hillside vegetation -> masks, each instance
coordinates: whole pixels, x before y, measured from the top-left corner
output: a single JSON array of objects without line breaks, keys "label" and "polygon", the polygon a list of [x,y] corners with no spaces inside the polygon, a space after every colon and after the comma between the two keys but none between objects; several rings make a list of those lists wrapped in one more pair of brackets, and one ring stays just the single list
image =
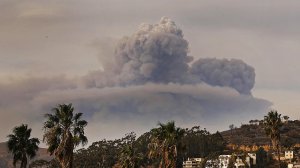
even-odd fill
[{"label": "hillside vegetation", "polygon": [[[270,140],[266,135],[262,123],[257,122],[257,124],[254,123],[250,124],[245,124],[243,125],[239,128],[235,128],[225,131],[221,132],[221,134],[228,144],[244,145],[249,146],[257,145],[258,146],[269,145],[271,144]],[[281,144],[288,147],[292,145],[299,144],[300,144],[300,123],[299,119],[294,121],[288,121],[284,122],[283,126],[281,129]]]},{"label": "hillside vegetation", "polygon": [[[262,123],[256,120],[258,122],[249,122],[252,124],[243,124],[240,128],[232,127],[229,130],[212,134],[207,131],[202,129],[198,126],[185,129],[185,133],[180,142],[177,162],[176,160],[177,167],[181,167],[183,159],[194,157],[213,158],[221,154],[227,153],[229,154],[234,151],[230,148],[226,148],[226,143],[229,147],[231,144],[238,146],[242,150],[241,146],[266,146],[271,145],[270,138],[267,137]],[[89,147],[77,150],[74,154],[74,158],[73,162],[75,168],[88,166],[89,167],[96,167],[100,165],[104,167],[117,167],[120,163],[120,158],[124,153],[124,149],[128,146],[132,148],[132,152],[137,154],[141,157],[135,162],[139,165],[144,167],[151,166],[157,167],[161,161],[157,158],[149,159],[149,145],[152,141],[151,140],[153,129],[137,138],[134,132],[125,135],[122,139],[108,140],[104,139],[93,143]],[[287,148],[298,144],[300,147],[300,121],[297,120],[293,121],[286,121],[281,128],[281,145]],[[12,161],[12,156],[8,151],[6,143],[0,143],[0,167],[7,168],[13,168]],[[50,156],[46,149],[40,148],[37,153],[37,156],[31,162],[35,160],[45,161],[49,161],[54,158]],[[254,153],[258,150],[251,148]],[[50,164],[44,163],[45,167]]]}]

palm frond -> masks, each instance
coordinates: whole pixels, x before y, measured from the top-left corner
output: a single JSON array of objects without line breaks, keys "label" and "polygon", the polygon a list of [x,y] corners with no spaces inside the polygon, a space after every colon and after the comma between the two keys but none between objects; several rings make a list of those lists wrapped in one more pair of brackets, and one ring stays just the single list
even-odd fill
[{"label": "palm frond", "polygon": [[74,108],[71,103],[69,104],[59,104],[51,110],[54,112],[51,114],[46,114],[47,121],[43,124],[46,129],[44,129],[44,141],[48,146],[48,150],[52,156],[54,153],[58,160],[66,158],[72,153],[74,148],[81,143],[81,144],[85,145],[87,142],[87,138],[84,134],[84,128],[88,123],[84,120],[80,120],[82,113],[74,113]]}]

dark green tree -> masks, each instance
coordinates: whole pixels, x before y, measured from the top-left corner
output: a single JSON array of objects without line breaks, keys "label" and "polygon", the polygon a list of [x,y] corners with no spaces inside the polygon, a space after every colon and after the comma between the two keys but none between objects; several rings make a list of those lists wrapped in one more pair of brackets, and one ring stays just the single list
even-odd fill
[{"label": "dark green tree", "polygon": [[100,141],[95,142],[86,149],[80,149],[75,152],[74,159],[74,163],[73,167],[76,168],[89,167],[87,168],[112,167],[118,165],[119,158],[121,157],[122,149],[127,145],[133,144],[133,147],[136,153],[140,152],[136,152],[136,148],[135,139],[136,136],[135,133],[131,133],[124,135],[126,136],[119,139],[111,140],[106,140],[104,139]]},{"label": "dark green tree", "polygon": [[283,116],[283,119],[286,121],[284,122],[288,122],[289,116]]},{"label": "dark green tree", "polygon": [[282,139],[281,143],[283,147],[284,147],[289,150],[296,144],[296,141],[289,137],[287,138]]},{"label": "dark green tree", "polygon": [[142,155],[141,153],[137,153],[135,148],[134,148],[133,144],[127,144],[122,148],[121,153],[119,159],[119,164],[121,167],[122,168],[136,168],[140,167],[139,164],[139,163],[142,159]]},{"label": "dark green tree", "polygon": [[81,120],[82,113],[73,113],[74,109],[71,104],[61,104],[56,107],[52,109],[54,114],[47,114],[44,116],[48,119],[44,124],[44,128],[45,132],[44,137],[44,142],[49,146],[48,149],[51,155],[54,154],[56,158],[60,163],[63,168],[72,168],[73,156],[73,152],[74,148],[80,144],[85,145],[87,142],[87,138],[84,134],[84,128],[87,124],[86,120]]},{"label": "dark green tree", "polygon": [[39,142],[38,138],[30,138],[31,132],[31,130],[27,125],[23,124],[22,125],[14,128],[13,130],[13,134],[8,135],[8,147],[9,151],[13,154],[13,165],[15,166],[18,161],[21,161],[20,168],[25,168],[27,167],[28,159],[31,159],[36,156],[36,152],[38,151],[38,146]]},{"label": "dark green tree", "polygon": [[44,159],[39,159],[37,160],[36,160],[30,163],[29,168],[60,168],[60,164],[54,159],[53,159],[49,161],[43,160]]},{"label": "dark green tree", "polygon": [[[266,134],[271,140],[273,148],[277,153],[277,155],[279,163],[280,163],[280,129],[283,124],[281,120],[281,114],[277,114],[279,113],[276,111],[270,111],[267,116],[264,116],[264,127]],[[280,164],[279,165],[280,167]]]},{"label": "dark green tree", "polygon": [[230,138],[232,139],[233,136],[234,124],[230,124],[232,125],[229,125],[230,132],[231,134]]},{"label": "dark green tree", "polygon": [[256,167],[259,168],[263,168],[267,167],[268,161],[268,156],[266,151],[261,147],[256,151]]},{"label": "dark green tree", "polygon": [[183,138],[183,142],[185,147],[185,151],[184,158],[189,158],[198,157],[205,158],[209,156],[212,156],[221,154],[224,150],[226,145],[225,141],[220,133],[218,132],[214,134],[210,134],[208,131],[200,129],[200,126],[195,126],[190,129],[188,129],[187,128],[185,137]]},{"label": "dark green tree", "polygon": [[175,126],[175,123],[176,122],[172,121],[165,124],[159,123],[159,128],[155,128],[151,130],[151,141],[149,145],[149,157],[152,158],[161,158],[160,161],[159,167],[162,168],[172,168],[176,167],[176,166],[178,151],[181,145],[182,138],[184,137],[185,131],[185,130]]}]

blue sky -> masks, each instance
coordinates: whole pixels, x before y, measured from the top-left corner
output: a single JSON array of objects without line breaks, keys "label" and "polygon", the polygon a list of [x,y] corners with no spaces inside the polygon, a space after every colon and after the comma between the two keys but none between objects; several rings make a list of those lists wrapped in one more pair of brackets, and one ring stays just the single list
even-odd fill
[{"label": "blue sky", "polygon": [[[198,1],[164,0],[160,1],[122,0],[98,1],[100,0],[74,1],[25,1],[5,0],[0,2],[0,52],[0,92],[2,96],[0,105],[1,120],[0,140],[4,140],[11,128],[20,123],[27,123],[34,128],[34,135],[41,137],[41,128],[42,115],[50,110],[56,103],[74,102],[78,110],[87,113],[87,118],[90,122],[88,132],[93,140],[105,137],[117,137],[133,130],[140,133],[153,127],[160,119],[164,121],[170,116],[183,126],[188,126],[196,124],[216,130],[224,130],[232,123],[238,125],[251,119],[262,116],[271,108],[277,109],[281,113],[295,119],[299,119],[299,93],[300,79],[298,75],[300,68],[299,64],[300,42],[299,1],[279,1],[275,0],[263,1],[254,0],[244,1]],[[96,88],[86,89],[83,84],[89,74],[96,74],[100,71],[108,71],[114,57],[115,46],[122,37],[131,36],[138,30],[141,23],[157,24],[163,16],[170,18],[182,30],[184,38],[188,43],[189,55],[196,60],[200,58],[239,59],[255,69],[255,84],[252,90],[253,98],[246,98],[230,88],[214,87],[209,85],[187,86],[146,84],[124,88],[107,84],[104,88]],[[207,100],[206,105],[198,105],[189,98],[193,96]],[[191,96],[178,99],[168,95],[161,95],[161,92]],[[177,112],[171,113],[179,102],[184,113]],[[141,108],[148,113],[138,115],[127,111],[134,111],[140,112]],[[134,95],[128,104],[123,98],[129,95]],[[209,106],[210,103],[220,104],[220,108],[212,109],[213,105]],[[164,111],[164,115],[153,113],[154,109]],[[192,95],[191,89],[195,89],[196,95]],[[198,115],[195,111],[207,111]],[[204,96],[203,90],[211,91]],[[139,95],[139,92],[146,92],[146,95]],[[152,99],[160,99],[163,104]],[[207,112],[216,114],[206,116]],[[229,103],[226,97],[233,99]],[[103,100],[110,106],[103,105]],[[129,107],[126,112],[123,107]],[[239,115],[239,110],[245,112]],[[273,105],[267,104],[269,100]]]}]

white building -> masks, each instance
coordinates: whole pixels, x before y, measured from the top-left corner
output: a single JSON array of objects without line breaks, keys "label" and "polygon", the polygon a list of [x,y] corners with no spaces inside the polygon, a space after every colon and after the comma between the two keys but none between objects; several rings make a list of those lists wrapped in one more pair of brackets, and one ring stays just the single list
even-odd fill
[{"label": "white building", "polygon": [[287,160],[291,159],[290,160],[294,158],[294,152],[292,151],[285,151],[285,159]]},{"label": "white building", "polygon": [[207,160],[206,165],[205,163],[205,168],[214,168],[219,166],[219,160],[217,159],[213,160]]},{"label": "white building", "polygon": [[289,165],[288,163],[288,168],[300,168],[300,164],[294,164],[290,163]]},{"label": "white building", "polygon": [[188,160],[183,162],[183,168],[197,168],[201,166],[201,162],[203,161],[203,158],[188,158]]},{"label": "white building", "polygon": [[[219,159],[208,160],[206,161],[205,168],[217,168],[215,167],[222,168],[228,168],[230,160],[232,156],[233,155],[221,155],[217,158]],[[188,160],[183,162],[183,168],[198,168],[201,166],[201,162],[205,159],[201,158],[188,158]],[[246,157],[246,162],[250,167],[250,168],[253,166],[251,165],[256,165],[256,154],[254,153],[248,153]],[[238,156],[237,155],[236,161],[235,159],[234,166],[237,168],[245,168],[246,166],[242,159],[241,160],[242,155]]]},{"label": "white building", "polygon": [[220,155],[219,158],[219,168],[227,168],[228,167],[231,156],[232,155]]},{"label": "white building", "polygon": [[245,165],[242,160],[243,159],[237,158],[235,163],[234,164],[236,168],[245,168]]},{"label": "white building", "polygon": [[250,166],[250,168],[253,166],[251,165],[256,165],[256,153],[248,153],[246,157],[246,161],[245,159],[246,163]]}]

